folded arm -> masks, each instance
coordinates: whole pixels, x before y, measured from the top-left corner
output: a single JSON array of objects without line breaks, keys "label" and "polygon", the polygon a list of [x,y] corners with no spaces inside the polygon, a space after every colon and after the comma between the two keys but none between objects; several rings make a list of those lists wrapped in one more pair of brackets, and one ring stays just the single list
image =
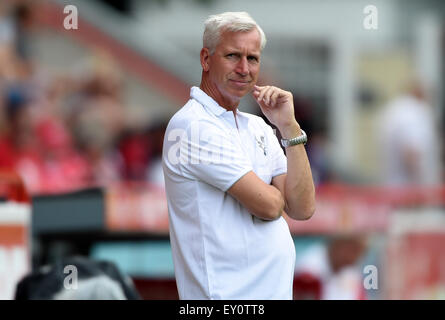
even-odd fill
[{"label": "folded arm", "polygon": [[262,180],[251,170],[230,187],[227,192],[241,203],[250,213],[259,218],[265,220],[273,220],[279,218],[282,214],[285,206],[285,202],[282,193],[275,186],[267,184]]}]

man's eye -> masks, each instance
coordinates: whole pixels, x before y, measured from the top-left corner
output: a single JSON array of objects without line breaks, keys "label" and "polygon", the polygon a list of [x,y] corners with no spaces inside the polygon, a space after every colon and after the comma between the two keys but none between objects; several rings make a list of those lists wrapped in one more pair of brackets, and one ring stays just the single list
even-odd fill
[{"label": "man's eye", "polygon": [[259,60],[257,58],[253,56],[249,56],[248,59],[250,61],[256,62]]}]

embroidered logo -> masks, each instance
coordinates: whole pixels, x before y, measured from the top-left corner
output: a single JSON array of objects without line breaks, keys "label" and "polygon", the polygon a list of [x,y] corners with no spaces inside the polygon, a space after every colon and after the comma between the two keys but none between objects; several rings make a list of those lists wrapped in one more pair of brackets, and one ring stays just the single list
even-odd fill
[{"label": "embroidered logo", "polygon": [[262,149],[265,156],[267,155],[267,150],[265,142],[265,137],[263,136],[261,136],[259,140],[258,137],[255,137],[257,143],[260,148]]}]

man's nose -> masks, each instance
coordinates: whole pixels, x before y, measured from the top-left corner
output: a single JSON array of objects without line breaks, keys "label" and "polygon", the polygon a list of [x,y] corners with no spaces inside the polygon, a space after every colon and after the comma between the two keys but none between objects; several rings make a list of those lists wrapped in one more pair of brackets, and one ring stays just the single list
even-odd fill
[{"label": "man's nose", "polygon": [[246,57],[242,57],[239,61],[237,65],[236,72],[243,76],[247,76],[249,72],[248,63],[247,58]]}]

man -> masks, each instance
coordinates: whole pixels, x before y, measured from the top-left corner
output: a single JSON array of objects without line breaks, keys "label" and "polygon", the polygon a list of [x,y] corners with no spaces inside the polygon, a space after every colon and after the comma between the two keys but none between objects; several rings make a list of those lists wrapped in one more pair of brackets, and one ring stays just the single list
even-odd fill
[{"label": "man", "polygon": [[300,299],[343,300],[363,300],[367,298],[365,289],[363,283],[363,270],[360,263],[367,250],[367,240],[365,235],[351,232],[346,233],[337,234],[332,237],[325,243],[318,243],[310,246],[297,258],[296,263],[294,283],[294,299]]},{"label": "man", "polygon": [[427,102],[422,85],[416,81],[412,81],[407,92],[389,102],[382,112],[377,131],[380,135],[378,140],[381,148],[382,182],[386,185],[394,187],[432,186],[440,184],[441,175],[440,158],[440,141],[433,107]]},{"label": "man", "polygon": [[[164,137],[163,163],[170,222],[170,236],[178,290],[180,299],[291,299],[295,256],[295,250],[288,226],[283,217],[285,212],[293,219],[308,220],[314,212],[315,194],[310,167],[304,147],[306,136],[295,119],[291,93],[272,86],[256,87],[260,66],[261,52],[266,42],[264,32],[246,12],[228,12],[210,17],[206,20],[200,59],[202,68],[202,80],[200,86],[191,88],[191,98],[170,120]],[[263,113],[278,128],[285,139],[296,138],[284,142],[287,147],[287,160],[271,128],[259,117],[238,111],[240,99],[252,91]]]}]

